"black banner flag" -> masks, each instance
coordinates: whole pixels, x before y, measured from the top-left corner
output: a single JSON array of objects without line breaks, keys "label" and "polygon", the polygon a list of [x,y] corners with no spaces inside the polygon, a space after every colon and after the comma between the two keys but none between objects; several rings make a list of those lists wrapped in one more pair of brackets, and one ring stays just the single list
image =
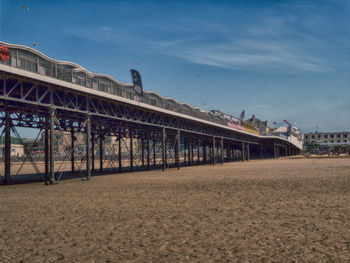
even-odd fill
[{"label": "black banner flag", "polygon": [[142,86],[141,77],[138,71],[137,71],[133,69],[131,69],[130,72],[131,72],[134,88],[136,94],[140,96],[143,96],[143,91]]}]

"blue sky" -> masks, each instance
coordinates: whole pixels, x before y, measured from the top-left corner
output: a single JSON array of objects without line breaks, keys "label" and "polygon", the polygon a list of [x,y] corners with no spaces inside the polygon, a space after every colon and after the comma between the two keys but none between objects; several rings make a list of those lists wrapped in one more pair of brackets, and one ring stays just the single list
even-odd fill
[{"label": "blue sky", "polygon": [[[130,68],[135,68],[141,73],[144,88],[205,109],[217,109],[238,116],[245,109],[247,118],[253,114],[260,119],[280,123],[285,119],[301,128],[302,132],[319,131],[350,131],[350,1],[272,1],[104,1],[28,1],[2,0],[0,5],[0,39],[6,42],[32,46],[32,41],[38,41],[36,49],[55,59],[75,62],[93,72],[106,73],[123,82],[131,82]],[[21,6],[28,6],[28,11]]]}]

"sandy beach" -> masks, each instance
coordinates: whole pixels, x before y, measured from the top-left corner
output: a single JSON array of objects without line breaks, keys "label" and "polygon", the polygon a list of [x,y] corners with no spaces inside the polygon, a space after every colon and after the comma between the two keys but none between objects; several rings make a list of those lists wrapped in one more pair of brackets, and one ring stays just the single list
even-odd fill
[{"label": "sandy beach", "polygon": [[60,181],[58,185],[48,186],[38,183],[4,186],[0,187],[0,262],[7,262],[350,262],[350,158],[326,159],[299,159],[255,160],[243,163],[239,162],[213,166],[208,165],[161,171],[126,173],[93,177],[91,181],[82,181],[78,179]]}]

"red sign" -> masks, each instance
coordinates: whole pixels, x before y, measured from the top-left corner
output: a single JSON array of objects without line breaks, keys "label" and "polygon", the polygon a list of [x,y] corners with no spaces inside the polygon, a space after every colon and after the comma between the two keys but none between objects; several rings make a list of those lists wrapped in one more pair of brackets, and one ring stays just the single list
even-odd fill
[{"label": "red sign", "polygon": [[245,130],[245,128],[237,124],[231,123],[233,122],[227,122],[227,126],[232,127],[230,128],[234,128],[240,130]]},{"label": "red sign", "polygon": [[10,51],[9,53],[8,48],[4,46],[0,46],[0,59],[3,61],[7,61],[10,57]]}]

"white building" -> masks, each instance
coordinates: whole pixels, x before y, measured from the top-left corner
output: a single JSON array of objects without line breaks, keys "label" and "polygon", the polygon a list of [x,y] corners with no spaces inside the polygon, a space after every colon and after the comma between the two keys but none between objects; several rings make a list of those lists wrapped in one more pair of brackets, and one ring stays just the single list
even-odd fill
[{"label": "white building", "polygon": [[349,153],[350,151],[350,132],[317,132],[305,134],[305,138],[303,148],[307,151],[313,153],[319,154],[326,153]]},{"label": "white building", "polygon": [[317,144],[318,145],[331,147],[334,146],[341,146],[350,145],[350,132],[317,132],[313,133],[309,133],[305,134],[304,139],[304,143],[306,144],[313,145]]},{"label": "white building", "polygon": [[[24,149],[23,145],[17,144],[11,144],[11,156],[15,156],[20,157],[24,155]],[[5,146],[4,144],[0,144],[0,158],[4,158],[5,156]]]}]

